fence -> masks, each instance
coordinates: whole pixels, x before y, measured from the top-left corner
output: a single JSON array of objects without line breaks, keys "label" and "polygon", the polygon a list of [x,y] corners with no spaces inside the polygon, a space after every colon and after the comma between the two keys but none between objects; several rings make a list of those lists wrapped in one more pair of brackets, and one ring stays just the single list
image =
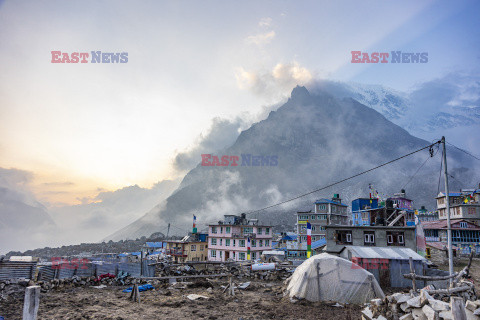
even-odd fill
[{"label": "fence", "polygon": [[28,262],[4,261],[0,261],[0,280],[18,279],[22,278],[29,279],[34,279],[36,268],[37,262]]},{"label": "fence", "polygon": [[[108,273],[116,275],[121,271],[126,272],[133,277],[140,277],[141,274],[147,277],[154,277],[155,266],[148,266],[152,262],[148,260],[144,260],[141,265],[140,262],[101,261],[101,264],[97,263],[84,263],[80,265],[75,265],[68,263],[61,263],[54,265],[47,265],[39,266],[38,280],[45,281],[55,279],[61,279],[70,278],[74,276],[97,276]],[[143,268],[143,273],[141,269],[141,268]]]}]

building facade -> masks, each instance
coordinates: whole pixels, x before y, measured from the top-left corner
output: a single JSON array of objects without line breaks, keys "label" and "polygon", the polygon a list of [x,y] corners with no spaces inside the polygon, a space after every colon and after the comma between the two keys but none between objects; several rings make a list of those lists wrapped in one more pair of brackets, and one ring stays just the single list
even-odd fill
[{"label": "building facade", "polygon": [[348,206],[342,203],[338,193],[330,200],[324,199],[317,200],[314,205],[314,211],[302,212],[296,212],[297,224],[296,222],[299,247],[300,248],[304,245],[306,248],[307,236],[307,222],[311,223],[311,232],[312,242],[319,241],[317,240],[325,239],[326,235],[325,227],[328,225],[345,225],[349,224]]},{"label": "building facade", "polygon": [[326,241],[326,252],[335,254],[339,254],[346,246],[383,247],[395,247],[410,248],[416,253],[417,249],[416,245],[415,227],[391,226],[335,226],[331,225],[326,227],[327,234]]},{"label": "building facade", "polygon": [[[476,223],[480,223],[480,189],[475,190],[473,189],[463,189],[459,192],[454,192],[449,193],[450,215],[450,219],[466,219]],[[437,202],[437,209],[439,216],[440,220],[447,220],[446,207],[446,197],[445,193],[439,193],[436,198]]]},{"label": "building facade", "polygon": [[208,261],[226,261],[229,259],[236,261],[247,261],[247,255],[248,239],[250,239],[251,256],[251,260],[259,259],[263,250],[271,250],[272,246],[273,232],[272,226],[264,225],[260,225],[257,219],[247,219],[245,215],[239,216],[229,215],[225,215],[224,221],[219,222],[219,224],[209,225],[208,244]]},{"label": "building facade", "polygon": [[198,241],[172,240],[167,242],[165,253],[172,256],[175,263],[181,263],[189,261],[207,261],[208,257],[207,253],[208,247],[207,242]]},{"label": "building facade", "polygon": [[[452,233],[452,244],[459,248],[460,253],[468,254],[473,249],[476,253],[480,253],[480,227],[468,219],[451,219]],[[445,246],[448,242],[447,235],[447,220],[440,220],[435,222],[426,222],[422,223],[427,243],[441,243]]]}]

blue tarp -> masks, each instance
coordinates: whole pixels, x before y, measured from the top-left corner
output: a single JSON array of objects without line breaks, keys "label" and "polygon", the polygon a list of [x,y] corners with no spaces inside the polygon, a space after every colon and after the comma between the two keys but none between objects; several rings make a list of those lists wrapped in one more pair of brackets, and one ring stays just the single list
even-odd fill
[{"label": "blue tarp", "polygon": [[[146,284],[138,287],[139,288],[139,292],[141,292],[154,289],[154,287],[150,284]],[[131,292],[133,289],[133,287],[129,287],[129,288],[123,290],[122,292],[127,293]]]}]

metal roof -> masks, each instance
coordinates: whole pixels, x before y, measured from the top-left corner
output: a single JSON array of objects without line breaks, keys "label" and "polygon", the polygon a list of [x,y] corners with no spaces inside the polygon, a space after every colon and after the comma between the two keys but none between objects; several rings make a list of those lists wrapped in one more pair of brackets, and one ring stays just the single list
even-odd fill
[{"label": "metal roof", "polygon": [[318,199],[320,200],[316,200],[315,204],[317,204],[328,203],[337,205],[341,206],[348,207],[348,206],[342,203],[337,202],[327,199]]},{"label": "metal roof", "polygon": [[409,257],[411,257],[415,260],[427,260],[409,248],[391,247],[375,247],[353,246],[346,246],[346,249],[352,253],[352,257],[367,258],[371,259],[376,258],[394,260],[409,260]]},{"label": "metal roof", "polygon": [[325,245],[326,245],[326,239],[324,238],[325,239],[321,239],[316,241],[311,244],[311,246],[312,250],[316,249]]}]

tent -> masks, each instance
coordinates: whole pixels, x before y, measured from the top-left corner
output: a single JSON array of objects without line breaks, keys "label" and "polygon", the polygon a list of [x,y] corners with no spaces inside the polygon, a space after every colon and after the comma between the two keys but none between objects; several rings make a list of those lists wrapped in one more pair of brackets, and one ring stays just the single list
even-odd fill
[{"label": "tent", "polygon": [[287,293],[292,298],[305,299],[312,302],[323,301],[330,301],[344,303],[362,304],[376,298],[385,298],[384,294],[374,276],[369,272],[348,260],[335,256],[326,253],[322,253],[311,257],[302,263],[295,271],[289,281],[287,287]]}]

